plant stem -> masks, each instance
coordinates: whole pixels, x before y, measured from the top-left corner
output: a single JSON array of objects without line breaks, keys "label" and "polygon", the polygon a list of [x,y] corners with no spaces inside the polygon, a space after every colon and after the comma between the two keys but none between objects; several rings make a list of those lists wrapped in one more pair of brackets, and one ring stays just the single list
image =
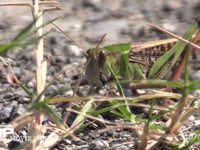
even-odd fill
[{"label": "plant stem", "polygon": [[[44,90],[45,86],[46,77],[47,65],[47,61],[44,61],[43,58],[43,48],[44,42],[42,37],[38,42],[35,50],[36,64],[36,81],[37,95],[41,95],[39,94]],[[42,26],[43,22],[43,10],[39,8],[39,0],[33,0],[33,11],[34,19],[36,20],[35,25],[36,29],[39,27],[41,27],[38,30],[36,30],[36,37],[41,37],[43,34],[43,28],[40,26]],[[36,122],[39,124],[41,124],[42,120],[42,117],[37,116],[36,118],[37,118]],[[44,95],[42,95],[40,101],[44,100]]]}]

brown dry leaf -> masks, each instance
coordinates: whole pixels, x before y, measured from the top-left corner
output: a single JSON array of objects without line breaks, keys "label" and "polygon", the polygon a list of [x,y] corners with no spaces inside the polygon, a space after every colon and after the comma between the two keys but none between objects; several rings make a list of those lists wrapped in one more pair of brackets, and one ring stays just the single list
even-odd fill
[{"label": "brown dry leaf", "polygon": [[16,86],[15,80],[13,74],[9,71],[7,74],[7,82],[12,85],[15,86]]}]

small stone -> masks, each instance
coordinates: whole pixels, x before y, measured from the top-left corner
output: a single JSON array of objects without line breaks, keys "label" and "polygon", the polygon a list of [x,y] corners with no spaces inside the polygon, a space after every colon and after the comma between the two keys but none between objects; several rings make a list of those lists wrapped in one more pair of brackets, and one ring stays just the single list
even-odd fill
[{"label": "small stone", "polygon": [[52,85],[52,86],[48,88],[45,94],[47,95],[51,95],[56,94],[57,90],[58,90],[56,86]]},{"label": "small stone", "polygon": [[121,144],[121,142],[117,141],[115,142],[113,142],[111,146],[111,147],[115,147],[115,150],[129,150],[129,148],[125,145]]},{"label": "small stone", "polygon": [[194,123],[196,126],[200,126],[200,120],[195,120]]},{"label": "small stone", "polygon": [[56,145],[54,144],[61,140],[59,135],[54,132],[52,132],[47,138],[46,140],[45,138],[44,147],[50,147],[54,145]]},{"label": "small stone", "polygon": [[67,96],[73,96],[73,90],[69,90],[65,92],[64,95]]},{"label": "small stone", "polygon": [[176,28],[173,24],[165,23],[163,24],[163,28],[168,30],[172,32],[175,32],[176,30]]},{"label": "small stone", "polygon": [[90,145],[91,149],[93,146],[93,148],[100,149],[104,149],[109,147],[109,145],[107,141],[99,139],[96,140],[92,143]]},{"label": "small stone", "polygon": [[195,121],[196,117],[195,119],[195,116],[190,116],[188,120],[192,122]]},{"label": "small stone", "polygon": [[2,99],[9,99],[13,97],[13,94],[8,93],[2,97],[4,98]]},{"label": "small stone", "polygon": [[18,107],[13,107],[12,111],[10,113],[10,120],[12,120],[16,118],[18,116],[20,116],[26,112],[26,110],[22,104],[19,104]]},{"label": "small stone", "polygon": [[10,149],[14,149],[18,147],[18,145],[19,147],[21,143],[18,141],[13,141],[15,140],[11,141],[12,142],[8,143],[8,148]]},{"label": "small stone", "polygon": [[72,56],[82,57],[83,55],[83,50],[77,46],[75,45],[71,45],[67,47],[69,48],[68,49],[69,53],[68,54]]},{"label": "small stone", "polygon": [[28,82],[27,87],[31,88],[35,87],[35,83],[34,85],[33,81],[29,81],[31,82]]},{"label": "small stone", "polygon": [[25,103],[30,103],[31,102],[31,98],[25,97],[23,99],[24,104]]},{"label": "small stone", "polygon": [[133,96],[133,93],[131,89],[126,89],[125,88],[124,93],[127,97]]},{"label": "small stone", "polygon": [[20,68],[18,67],[12,67],[13,71],[16,75],[20,75],[21,73]]},{"label": "small stone", "polygon": [[56,64],[63,63],[67,62],[67,57],[65,56],[59,56],[55,57],[55,62]]},{"label": "small stone", "polygon": [[192,77],[193,80],[197,80],[200,79],[200,71],[198,71],[194,73]]},{"label": "small stone", "polygon": [[3,122],[8,123],[10,120],[10,116],[12,111],[14,107],[12,106],[7,106],[3,108],[0,112],[0,122]]},{"label": "small stone", "polygon": [[106,6],[105,4],[100,1],[102,0],[83,0],[82,4],[84,5],[82,6],[88,7],[92,7],[94,11],[98,11],[98,12],[103,10],[107,7]]},{"label": "small stone", "polygon": [[53,44],[58,44],[57,39],[56,37],[50,37],[49,39],[49,43],[55,45]]}]

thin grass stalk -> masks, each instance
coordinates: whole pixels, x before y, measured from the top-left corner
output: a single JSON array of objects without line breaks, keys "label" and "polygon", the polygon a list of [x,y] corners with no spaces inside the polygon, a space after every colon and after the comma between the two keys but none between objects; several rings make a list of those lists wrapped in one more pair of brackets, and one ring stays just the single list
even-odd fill
[{"label": "thin grass stalk", "polygon": [[138,150],[143,150],[147,147],[148,135],[149,131],[147,123],[143,128],[143,132],[141,136],[140,137],[140,142],[138,148]]},{"label": "thin grass stalk", "polygon": [[[189,56],[194,47],[189,47],[186,52],[185,57],[185,70],[186,70],[185,72],[184,81],[186,86],[184,90],[184,93],[182,98],[179,102],[177,107],[177,111],[176,111],[174,116],[173,116],[171,125],[170,126],[170,131],[172,132],[176,132],[177,130],[181,125],[180,119],[181,119],[180,117],[184,110],[185,105],[187,101],[188,92],[187,87],[189,81],[187,80],[189,79],[188,68]],[[198,34],[200,33],[198,29],[196,36],[195,34],[195,36],[192,40],[192,42],[197,43],[197,39],[198,40],[200,35]],[[195,107],[192,109],[194,109],[193,111],[195,112]],[[183,121],[182,119],[182,125],[183,123],[184,121],[185,123],[185,120]],[[189,115],[190,114],[191,116],[191,113],[187,114]],[[186,117],[189,118],[189,116]]]},{"label": "thin grass stalk", "polygon": [[[38,42],[35,50],[36,70],[36,85],[37,95],[39,96],[45,88],[46,74],[47,61],[43,61],[43,38],[41,38]],[[43,12],[41,8],[40,10],[39,4],[39,0],[33,0],[33,6],[32,10],[33,14],[33,17],[35,21],[35,28],[38,29],[35,34],[36,38],[42,36],[43,34],[43,27],[39,28],[43,23]],[[42,122],[44,117],[41,111],[37,111],[35,115],[35,123],[32,123],[29,129],[29,131],[28,135],[33,137],[38,137],[42,135],[41,128]],[[36,148],[40,141],[39,142],[37,138],[36,139],[34,138],[30,143],[26,145],[26,149],[36,149]],[[42,95],[40,99],[40,101],[43,101],[44,99],[44,95]]]},{"label": "thin grass stalk", "polygon": [[143,128],[143,132],[141,136],[140,137],[140,142],[138,148],[140,150],[146,149],[148,142],[149,128],[149,126],[152,120],[152,115],[154,108],[155,103],[153,99],[149,112],[148,111],[149,116],[148,114],[148,120],[145,124]]},{"label": "thin grass stalk", "polygon": [[[41,95],[39,94],[44,90],[45,86],[46,79],[47,65],[47,61],[44,61],[43,58],[44,48],[43,50],[44,42],[43,38],[41,38],[38,42],[35,50],[36,64],[36,83],[37,95]],[[43,10],[39,8],[39,0],[33,0],[33,11],[34,19],[36,20],[35,25],[36,28],[40,27],[36,32],[36,37],[39,37],[43,35],[43,28],[40,26],[42,26],[43,22]],[[36,116],[36,122],[39,124],[41,124],[42,120],[42,118],[38,113],[38,116]],[[44,95],[42,95],[40,101],[44,100]]]},{"label": "thin grass stalk", "polygon": [[187,70],[188,65],[190,50],[190,48],[188,48],[186,52],[186,60],[185,64],[186,72],[185,70],[184,82],[186,83],[184,83],[186,87],[185,86],[184,92],[182,97],[178,103],[178,105],[174,115],[172,118],[172,122],[170,126],[169,131],[173,133],[174,132],[176,132],[176,127],[179,122],[182,112],[183,114],[184,108],[185,106],[187,101],[188,95],[188,91],[187,86],[189,81],[188,80],[188,68]]},{"label": "thin grass stalk", "polygon": [[164,33],[168,34],[169,35],[174,38],[179,39],[177,40],[181,41],[187,45],[197,49],[200,50],[200,46],[194,43],[179,36],[173,33],[168,31],[163,28],[160,27],[160,26],[150,23],[148,23],[148,25],[161,31]]}]

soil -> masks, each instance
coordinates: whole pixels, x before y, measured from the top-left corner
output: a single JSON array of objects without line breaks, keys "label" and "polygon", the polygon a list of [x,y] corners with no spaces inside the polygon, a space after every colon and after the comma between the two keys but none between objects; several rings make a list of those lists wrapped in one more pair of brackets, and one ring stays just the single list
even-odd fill
[{"label": "soil", "polygon": [[[47,83],[51,82],[60,70],[64,70],[59,80],[48,88],[46,95],[49,95],[61,88],[70,88],[73,83],[75,83],[83,71],[86,60],[84,53],[88,48],[95,47],[103,34],[108,33],[101,46],[119,43],[129,43],[142,42],[160,39],[169,38],[169,36],[156,30],[151,28],[147,23],[153,23],[165,28],[177,34],[182,36],[199,15],[200,11],[200,2],[197,0],[184,0],[180,1],[170,0],[167,1],[163,0],[156,1],[144,0],[137,1],[131,0],[81,0],[77,1],[69,0],[59,0],[62,10],[45,13],[44,18],[45,21],[60,17],[54,22],[58,26],[75,40],[78,45],[73,42],[57,30],[52,24],[45,28],[52,31],[45,37],[45,57],[48,61]],[[71,139],[64,139],[51,149],[113,149],[117,150],[126,149],[134,149],[138,146],[130,141],[135,141],[132,131],[120,129],[104,134],[94,134],[95,130],[88,130],[81,132],[77,135],[83,140],[79,141],[74,141]],[[10,122],[17,116],[24,114],[31,101],[30,97],[20,88],[15,86],[10,85],[7,81],[7,73],[6,69],[0,61],[0,63],[0,122],[2,124],[6,124]],[[27,24],[32,20],[32,16],[30,8],[17,6],[1,6],[0,13],[0,34],[1,32],[0,41],[1,44],[8,42]],[[2,56],[12,64],[13,71],[20,80],[35,92],[35,68],[34,47],[30,46],[24,49],[19,48]],[[199,115],[197,114],[192,117],[187,125],[183,127],[188,134],[192,134],[199,129],[200,125]],[[4,147],[12,148],[19,144],[13,141],[9,143],[3,143]],[[81,95],[87,95],[88,86],[82,86],[79,91]],[[72,96],[72,89],[62,93],[62,96]],[[16,0],[10,0],[10,2],[20,2]],[[198,149],[197,145],[190,149]],[[5,0],[1,0],[1,3],[8,2]],[[126,141],[128,144],[124,144]]]}]

